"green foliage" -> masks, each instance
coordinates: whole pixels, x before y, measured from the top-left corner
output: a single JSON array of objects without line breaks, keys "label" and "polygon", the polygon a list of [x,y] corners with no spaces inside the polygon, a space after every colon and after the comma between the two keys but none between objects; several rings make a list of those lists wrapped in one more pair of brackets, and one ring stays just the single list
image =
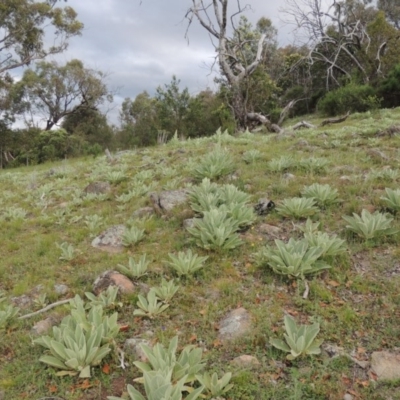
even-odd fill
[{"label": "green foliage", "polygon": [[168,281],[167,281],[163,278],[160,286],[158,287],[153,287],[152,289],[155,293],[158,298],[163,302],[168,304],[179,289],[179,286],[174,284],[174,280]]},{"label": "green foliage", "polygon": [[310,274],[318,273],[325,269],[331,268],[332,267],[320,259],[324,254],[325,249],[323,248],[313,246],[305,239],[298,241],[292,238],[290,238],[287,244],[279,240],[275,240],[276,249],[266,245],[257,255],[258,264],[261,266],[269,266],[275,273],[304,279],[304,276]]},{"label": "green foliage", "polygon": [[145,316],[151,319],[160,314],[168,308],[170,304],[164,304],[161,302],[159,302],[155,292],[152,288],[148,293],[146,298],[139,294],[138,299],[137,305],[139,309],[134,310],[133,315],[138,316]]},{"label": "green foliage", "polygon": [[295,321],[292,317],[285,315],[284,320],[286,333],[284,335],[286,343],[279,339],[275,339],[271,338],[270,341],[271,345],[283,351],[290,353],[286,358],[292,360],[300,356],[317,354],[321,354],[320,346],[324,340],[319,339],[315,339],[320,330],[320,326],[318,322],[311,325],[297,325]]},{"label": "green foliage", "polygon": [[117,298],[119,289],[118,286],[110,286],[104,291],[103,291],[97,296],[90,292],[85,292],[85,296],[88,298],[89,302],[86,306],[86,310],[92,308],[96,306],[100,306],[104,309],[113,309],[117,307],[117,306],[122,307],[122,303],[117,303]]},{"label": "green foliage", "polygon": [[132,245],[136,244],[143,240],[145,233],[144,229],[141,229],[137,227],[133,226],[129,228],[128,227],[126,228],[124,233],[122,236],[122,242],[123,246],[128,247]]},{"label": "green foliage", "polygon": [[214,398],[223,395],[229,391],[234,385],[229,383],[232,377],[232,373],[225,373],[223,377],[219,379],[217,373],[213,373],[211,376],[208,372],[203,373],[205,374],[200,375],[196,375],[197,380],[204,386],[208,393],[210,397]]},{"label": "green foliage", "polygon": [[218,147],[211,152],[205,155],[197,165],[193,169],[190,174],[197,180],[201,180],[204,178],[208,178],[211,180],[217,179],[223,176],[227,175],[231,173],[235,170],[235,165],[231,156],[228,151]]},{"label": "green foliage", "polygon": [[178,338],[176,335],[170,342],[168,348],[165,348],[162,344],[158,343],[152,348],[144,344],[141,345],[142,350],[149,362],[143,362],[137,361],[133,363],[141,372],[155,371],[172,372],[172,380],[177,381],[185,377],[184,383],[190,383],[196,381],[196,376],[204,367],[204,363],[202,360],[202,349],[189,345],[185,346],[177,358],[176,352],[178,343]]},{"label": "green foliage", "polygon": [[261,157],[261,153],[260,151],[256,149],[252,149],[252,150],[247,151],[243,154],[242,159],[248,164],[252,164],[259,160]]},{"label": "green foliage", "polygon": [[383,97],[383,106],[388,107],[396,107],[400,105],[400,64],[396,64],[391,70],[388,74],[386,78],[380,81],[378,89],[379,94]]},{"label": "green foliage", "polygon": [[318,206],[322,208],[325,208],[338,202],[338,193],[337,189],[333,189],[330,185],[326,184],[322,185],[317,183],[312,184],[312,185],[305,187],[302,192],[302,195],[307,198],[313,198]]},{"label": "green foliage", "polygon": [[387,188],[385,189],[386,193],[386,197],[382,195],[381,199],[384,200],[389,209],[390,209],[395,213],[397,213],[400,209],[400,189],[395,190],[389,189],[391,188]]},{"label": "green foliage", "polygon": [[5,208],[1,216],[1,219],[6,220],[13,221],[18,220],[22,220],[26,218],[27,212],[25,209],[18,207],[11,207],[13,206]]},{"label": "green foliage", "polygon": [[200,269],[204,267],[204,263],[208,258],[207,256],[203,257],[198,256],[197,254],[193,254],[191,248],[185,252],[178,252],[177,256],[173,254],[169,253],[169,257],[171,261],[167,261],[167,264],[171,266],[179,276],[184,276],[193,274]]},{"label": "green foliage", "polygon": [[27,110],[31,113],[38,113],[46,116],[46,125],[45,130],[48,131],[55,125],[65,116],[88,109],[95,108],[106,100],[112,102],[112,96],[108,91],[104,81],[105,75],[101,72],[85,68],[82,61],[75,59],[68,62],[64,65],[59,65],[56,61],[48,62],[42,61],[37,63],[35,70],[29,69],[25,71],[21,81],[17,84],[23,87],[24,99]]},{"label": "green foliage", "polygon": [[253,208],[247,206],[250,200],[250,196],[247,194],[241,191],[235,186],[231,184],[219,186],[210,182],[209,178],[204,178],[201,184],[192,188],[189,193],[189,197],[191,208],[196,212],[202,215],[205,211],[210,211],[214,209],[218,209],[226,212],[228,217],[230,217],[237,222],[238,227],[242,228],[250,225],[254,222],[256,217]]},{"label": "green foliage", "polygon": [[1,303],[5,301],[5,298],[1,297],[0,298],[0,332],[8,327],[10,324],[15,318],[19,312],[19,308],[15,307],[11,305],[3,306],[1,306]]},{"label": "green foliage", "polygon": [[[182,393],[188,389],[185,385],[185,377],[172,384],[172,371],[165,372],[160,370],[156,371],[147,371],[143,373],[143,378],[145,397],[131,385],[127,385],[127,390],[131,400],[183,400]],[[185,396],[185,400],[196,400],[201,394],[203,387],[199,387],[191,391],[191,393]],[[107,396],[108,400],[123,400],[125,399],[113,396]]]},{"label": "green foliage", "polygon": [[280,205],[276,209],[279,215],[290,218],[290,217],[298,219],[305,218],[314,214],[319,210],[316,206],[315,208],[316,202],[313,198],[303,198],[293,197],[295,198],[284,199]]},{"label": "green foliage", "polygon": [[92,214],[94,215],[89,215],[85,217],[85,223],[89,230],[92,231],[98,230],[102,225],[104,220],[103,217],[100,216],[96,214]]},{"label": "green foliage", "polygon": [[74,259],[76,257],[77,251],[72,244],[66,243],[68,242],[64,242],[60,244],[56,243],[56,245],[61,251],[61,257],[60,255],[59,259],[65,261],[70,261]]},{"label": "green foliage", "polygon": [[308,158],[300,160],[302,161],[298,164],[300,168],[311,173],[321,173],[325,172],[328,165],[329,165],[329,161],[325,158],[310,157]]},{"label": "green foliage", "polygon": [[146,260],[146,254],[143,254],[138,262],[137,262],[131,257],[129,257],[128,268],[121,264],[118,264],[117,269],[123,273],[124,274],[131,278],[139,278],[147,273],[148,266],[150,262]]},{"label": "green foliage", "polygon": [[59,327],[53,327],[53,337],[46,335],[32,341],[48,349],[50,353],[41,357],[39,361],[61,370],[57,375],[75,375],[79,373],[79,378],[89,378],[91,375],[91,367],[98,366],[111,350],[109,339],[113,340],[119,331],[119,327],[117,323],[117,312],[110,317],[103,316],[103,310],[101,306],[94,306],[87,315],[82,305],[78,305],[78,308],[71,310],[71,314],[63,319]]},{"label": "green foliage", "polygon": [[367,209],[363,209],[360,216],[353,212],[353,217],[347,216],[341,217],[350,225],[346,225],[346,229],[347,228],[358,235],[366,240],[376,238],[382,236],[387,236],[395,234],[399,231],[395,228],[391,227],[392,218],[384,214],[377,212],[371,214]]},{"label": "green foliage", "polygon": [[341,254],[346,251],[345,241],[339,238],[335,235],[330,236],[326,233],[320,232],[305,232],[304,236],[308,243],[311,248],[315,247],[323,250],[321,257],[326,257],[335,256]]},{"label": "green foliage", "polygon": [[269,161],[267,165],[269,171],[274,172],[285,172],[295,165],[295,162],[294,162],[292,157],[286,156],[282,156],[279,158],[275,158]]},{"label": "green foliage", "polygon": [[327,116],[334,116],[344,114],[349,111],[352,112],[363,112],[379,108],[380,104],[380,101],[377,96],[374,88],[368,85],[349,84],[345,86],[327,93],[318,103],[318,111]]},{"label": "green foliage", "polygon": [[[68,39],[72,37],[80,34],[83,28],[83,24],[76,19],[77,15],[73,8],[69,7],[55,7],[53,2],[24,0],[16,2],[12,0],[3,0],[2,3],[0,17],[0,25],[3,31],[2,37],[6,38],[3,44],[4,56],[0,58],[0,62],[2,71],[6,71],[23,65],[27,65],[36,60],[41,59],[49,55],[61,53],[66,49]],[[55,33],[51,39],[46,36],[48,26]],[[51,43],[50,47],[45,46]]]},{"label": "green foliage", "polygon": [[202,219],[194,218],[194,226],[188,229],[189,233],[196,239],[196,244],[200,247],[211,250],[223,249],[228,250],[235,248],[242,244],[242,243],[239,237],[235,232],[238,230],[239,226],[238,222],[232,218],[228,216],[227,211],[220,209],[214,209],[205,212]]}]

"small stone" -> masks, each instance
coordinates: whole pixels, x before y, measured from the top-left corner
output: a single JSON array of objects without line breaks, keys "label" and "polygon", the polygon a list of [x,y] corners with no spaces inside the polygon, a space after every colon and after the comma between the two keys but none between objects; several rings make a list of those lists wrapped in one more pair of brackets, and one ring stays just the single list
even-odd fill
[{"label": "small stone", "polygon": [[339,179],[342,181],[351,181],[351,178],[349,176],[345,175],[341,176]]},{"label": "small stone", "polygon": [[132,281],[125,276],[116,271],[106,271],[100,276],[96,279],[93,285],[93,292],[97,295],[110,286],[117,286],[120,290],[121,293],[126,294],[132,294],[135,290],[135,286]]},{"label": "small stone", "polygon": [[353,400],[353,396],[351,394],[347,393],[346,393],[343,398],[343,400]]},{"label": "small stone", "polygon": [[133,218],[141,218],[153,215],[155,212],[153,208],[151,207],[144,207],[135,211],[132,215]]},{"label": "small stone", "polygon": [[286,180],[292,180],[296,178],[297,177],[293,174],[289,173],[285,173],[284,175],[283,173],[283,178]]},{"label": "small stone", "polygon": [[33,303],[33,299],[30,297],[26,295],[20,295],[22,296],[13,297],[9,300],[13,303],[13,305],[23,309],[30,307]]},{"label": "small stone", "polygon": [[230,362],[233,364],[234,364],[239,367],[243,368],[256,366],[260,365],[260,363],[256,357],[249,355],[242,355],[235,358]]},{"label": "small stone", "polygon": [[190,228],[191,228],[195,225],[194,224],[195,219],[193,218],[188,218],[190,219],[185,219],[183,222],[183,226],[185,229]]},{"label": "small stone", "polygon": [[109,182],[103,182],[99,181],[97,182],[93,182],[86,186],[84,190],[85,194],[89,193],[98,194],[105,194],[110,192],[111,190],[111,186]]},{"label": "small stone", "polygon": [[386,351],[382,351],[378,352],[373,352],[371,356],[371,368],[373,372],[377,375],[378,380],[391,380],[400,379],[400,353],[393,353]]},{"label": "small stone", "polygon": [[160,214],[160,215],[168,213],[176,207],[186,202],[187,201],[188,191],[187,189],[180,189],[174,190],[165,191],[158,193],[153,192],[149,195],[154,209],[156,213]]},{"label": "small stone", "polygon": [[45,334],[50,331],[50,330],[57,322],[55,318],[51,316],[47,318],[36,323],[33,327],[31,331],[34,335],[41,335]]},{"label": "small stone", "polygon": [[366,153],[374,160],[380,161],[383,160],[389,160],[389,157],[379,149],[371,149]]},{"label": "small stone", "polygon": [[61,284],[55,284],[54,287],[55,292],[59,295],[64,295],[68,293],[69,291],[69,287],[67,285]]},{"label": "small stone", "polygon": [[258,226],[258,231],[263,234],[267,234],[269,235],[276,236],[282,231],[279,227],[267,224],[262,224]]},{"label": "small stone", "polygon": [[93,240],[91,244],[94,247],[107,252],[112,253],[117,253],[122,252],[124,248],[122,244],[122,237],[126,229],[124,225],[116,225],[109,228]]},{"label": "small stone", "polygon": [[141,347],[142,344],[149,346],[150,342],[148,340],[137,338],[126,339],[124,346],[124,349],[127,354],[132,354],[135,358],[135,360],[139,360],[143,362],[147,362],[147,358]]},{"label": "small stone", "polygon": [[251,321],[250,316],[247,310],[241,307],[230,312],[226,316],[220,323],[219,334],[219,338],[221,341],[226,340],[230,340],[235,339],[241,337],[250,331],[251,327]]}]

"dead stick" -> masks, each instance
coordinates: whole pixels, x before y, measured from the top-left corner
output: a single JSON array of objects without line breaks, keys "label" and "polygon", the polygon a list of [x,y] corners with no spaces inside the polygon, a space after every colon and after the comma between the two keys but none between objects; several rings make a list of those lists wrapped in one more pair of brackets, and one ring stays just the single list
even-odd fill
[{"label": "dead stick", "polygon": [[305,280],[304,279],[305,289],[305,290],[303,294],[303,299],[307,299],[309,294],[309,286],[307,281]]},{"label": "dead stick", "polygon": [[18,319],[26,319],[39,314],[47,311],[57,306],[68,303],[73,299],[71,298],[63,300],[50,304],[42,309],[39,310],[35,312],[18,317]]}]

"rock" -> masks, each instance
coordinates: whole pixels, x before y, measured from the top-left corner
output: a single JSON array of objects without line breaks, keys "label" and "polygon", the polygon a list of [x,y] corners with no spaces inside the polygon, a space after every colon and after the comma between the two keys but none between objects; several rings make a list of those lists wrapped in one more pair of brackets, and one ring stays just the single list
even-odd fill
[{"label": "rock", "polygon": [[68,293],[69,291],[69,287],[67,285],[61,284],[55,284],[54,287],[55,292],[59,295],[64,295]]},{"label": "rock", "polygon": [[342,181],[351,181],[351,178],[349,176],[345,175],[342,176],[341,175],[339,179]]},{"label": "rock", "polygon": [[135,286],[132,281],[122,274],[116,271],[106,271],[96,279],[93,285],[93,292],[97,295],[110,286],[117,286],[120,290],[121,293],[126,294],[132,294],[135,290]]},{"label": "rock", "polygon": [[256,357],[249,355],[242,355],[235,358],[230,362],[238,367],[239,367],[243,368],[256,366],[260,365],[260,363]]},{"label": "rock", "polygon": [[185,219],[183,222],[183,226],[185,229],[190,228],[191,228],[195,225],[194,224],[195,219],[193,218],[188,218],[190,219]]},{"label": "rock", "polygon": [[271,225],[267,224],[262,224],[258,226],[258,230],[260,233],[269,235],[274,236],[278,236],[280,232],[281,234],[282,229],[276,226]]},{"label": "rock", "polygon": [[30,297],[26,295],[20,295],[22,296],[12,297],[11,297],[10,301],[11,301],[13,305],[22,309],[25,309],[30,307],[33,303],[33,299]]},{"label": "rock", "polygon": [[41,335],[45,334],[50,331],[50,330],[57,322],[56,318],[49,316],[49,317],[36,323],[31,330],[32,334],[40,336]]},{"label": "rock", "polygon": [[380,150],[375,148],[376,149],[371,149],[367,151],[367,153],[373,160],[380,161],[385,160],[389,160],[389,157],[384,153]]},{"label": "rock", "polygon": [[304,139],[300,139],[296,144],[296,146],[298,146],[302,147],[307,146],[309,145],[308,141]]},{"label": "rock", "polygon": [[155,212],[153,208],[151,207],[144,207],[135,211],[132,215],[133,218],[141,218],[153,215]]},{"label": "rock", "polygon": [[186,202],[187,201],[188,191],[187,189],[179,189],[177,190],[170,190],[157,193],[154,192],[150,194],[150,199],[153,205],[155,212],[160,215],[168,213],[176,207]]},{"label": "rock", "polygon": [[293,174],[289,173],[285,173],[284,175],[283,173],[283,178],[286,180],[292,180],[296,178],[297,177]]},{"label": "rock", "polygon": [[110,192],[111,190],[111,186],[109,182],[96,181],[98,182],[93,182],[86,186],[84,190],[85,195],[86,194],[90,193],[97,194],[105,194]]},{"label": "rock", "polygon": [[400,379],[400,353],[393,353],[386,351],[382,351],[378,352],[373,352],[371,356],[371,368],[373,372],[377,375],[378,380],[391,380]]},{"label": "rock", "polygon": [[230,340],[238,338],[244,335],[250,331],[251,325],[251,321],[250,316],[246,309],[242,308],[238,308],[228,313],[226,317],[220,322],[219,335],[219,339],[222,341],[226,340]]},{"label": "rock", "polygon": [[271,211],[275,208],[275,203],[271,200],[267,198],[261,198],[257,201],[259,202],[254,206],[254,209],[257,215],[265,215]]},{"label": "rock", "polygon": [[145,354],[141,348],[141,345],[144,344],[149,346],[150,342],[148,340],[137,338],[126,339],[124,346],[124,349],[127,354],[130,354],[134,356],[136,361],[137,360],[141,361],[146,363],[147,359],[147,358]]},{"label": "rock", "polygon": [[91,244],[92,246],[101,250],[106,251],[110,253],[117,253],[122,252],[124,248],[122,244],[122,237],[125,231],[125,225],[116,225],[109,228],[94,239]]},{"label": "rock", "polygon": [[343,400],[353,400],[353,396],[347,393],[343,396]]}]

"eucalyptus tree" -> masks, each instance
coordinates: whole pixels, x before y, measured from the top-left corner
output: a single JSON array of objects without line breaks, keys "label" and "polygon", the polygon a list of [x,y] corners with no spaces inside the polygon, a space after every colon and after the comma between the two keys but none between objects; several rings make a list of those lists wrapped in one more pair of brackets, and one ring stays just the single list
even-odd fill
[{"label": "eucalyptus tree", "polygon": [[[57,0],[44,0],[40,1],[30,0],[2,0],[0,4],[0,79],[5,72],[9,70],[28,65],[33,61],[43,59],[47,56],[57,54],[66,50],[70,38],[80,34],[83,27],[83,24],[77,20],[77,14],[74,9],[68,6],[62,7],[56,7]],[[51,41],[46,40],[46,34],[53,36]],[[48,45],[49,41],[52,45]]]},{"label": "eucalyptus tree", "polygon": [[84,109],[95,109],[106,101],[111,102],[113,98],[105,83],[105,74],[100,71],[85,68],[81,61],[76,59],[70,61],[64,65],[59,65],[56,61],[50,62],[41,61],[37,63],[35,70],[31,69],[26,70],[20,82],[16,85],[17,91],[21,91],[26,113],[42,117],[46,120],[44,129],[49,130],[55,125],[60,122],[62,118],[75,113]]}]

